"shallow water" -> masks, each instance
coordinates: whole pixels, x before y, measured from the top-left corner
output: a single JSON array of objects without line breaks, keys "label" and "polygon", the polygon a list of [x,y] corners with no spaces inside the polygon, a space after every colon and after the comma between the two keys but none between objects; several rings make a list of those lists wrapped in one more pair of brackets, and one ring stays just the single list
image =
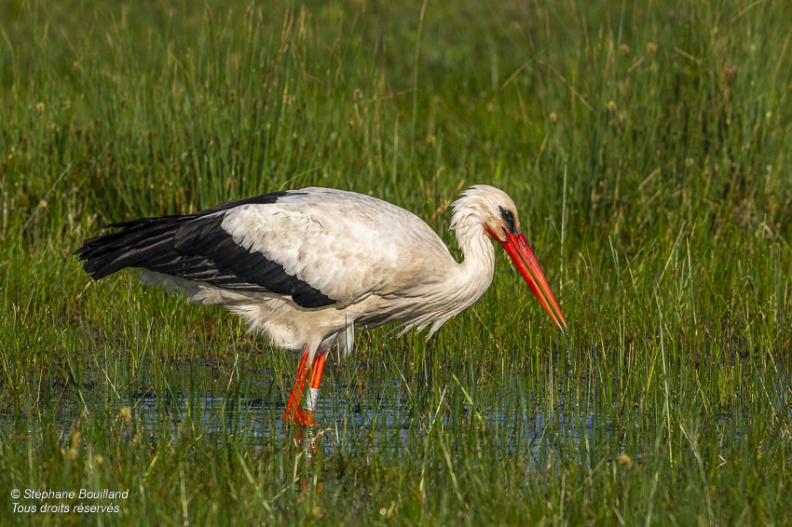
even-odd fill
[{"label": "shallow water", "polygon": [[[307,436],[320,438],[314,445],[329,452],[339,449],[364,447],[390,453],[422,440],[432,428],[442,426],[451,433],[452,441],[460,440],[471,427],[492,433],[498,446],[535,455],[561,444],[568,448],[589,440],[608,441],[626,420],[636,418],[629,402],[608,401],[597,381],[587,377],[569,377],[555,372],[537,380],[514,373],[480,388],[474,375],[461,382],[455,376],[427,379],[418,374],[406,379],[400,373],[343,361],[329,366],[315,412],[315,420],[322,425]],[[182,437],[214,437],[244,434],[246,440],[257,444],[280,443],[292,431],[285,426],[282,416],[293,380],[270,369],[249,368],[235,364],[220,364],[207,360],[172,362],[170,364],[140,364],[128,385],[122,389],[103,371],[82,371],[81,382],[65,391],[60,404],[49,417],[62,432],[62,441],[68,441],[73,424],[85,415],[119,415],[122,408],[130,408],[137,429],[176,440]],[[45,420],[4,413],[0,421],[13,421],[20,432],[42,427]],[[614,418],[616,406],[628,408]],[[719,421],[734,419],[733,415],[720,415]],[[153,377],[159,368],[159,380]]]},{"label": "shallow water", "polygon": [[[315,420],[322,425],[313,432],[322,436],[319,445],[327,451],[362,442],[375,449],[394,449],[420,439],[433,427],[442,426],[449,430],[462,432],[469,426],[488,429],[507,438],[505,446],[511,448],[526,442],[535,450],[563,440],[575,440],[595,431],[609,435],[611,425],[598,417],[590,401],[582,404],[564,383],[551,379],[528,385],[523,377],[514,375],[477,394],[460,382],[448,379],[424,379],[418,374],[406,380],[398,373],[342,362],[329,367],[315,411]],[[170,364],[167,368],[168,389],[157,391],[151,387],[157,384],[153,378],[137,377],[134,382],[135,388],[101,401],[93,383],[59,412],[59,425],[66,430],[84,412],[92,413],[99,407],[130,408],[139,428],[157,435],[164,434],[176,439],[188,428],[193,435],[245,434],[248,438],[262,442],[279,441],[288,433],[282,415],[292,382],[291,378],[281,377],[272,369],[237,368],[204,360],[194,360]],[[552,405],[546,402],[548,389],[554,391]],[[149,372],[158,366],[143,365],[138,371]],[[554,383],[555,388],[548,388],[547,382]]]}]

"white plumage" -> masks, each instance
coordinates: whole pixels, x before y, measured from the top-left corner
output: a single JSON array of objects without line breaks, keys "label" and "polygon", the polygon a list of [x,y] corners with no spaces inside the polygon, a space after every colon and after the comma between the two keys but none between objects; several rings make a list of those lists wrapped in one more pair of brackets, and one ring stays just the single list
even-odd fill
[{"label": "white plumage", "polygon": [[87,241],[76,253],[85,261],[84,268],[97,279],[129,266],[145,268],[144,281],[181,291],[200,304],[224,306],[245,318],[250,328],[266,333],[276,347],[304,349],[303,358],[285,416],[302,424],[312,424],[312,408],[299,409],[307,373],[312,368],[310,407],[315,401],[328,349],[340,337],[345,348],[350,351],[354,326],[403,322],[402,330],[430,328],[430,334],[481,297],[489,287],[494,273],[494,251],[490,236],[502,244],[553,321],[563,329],[566,325],[561,311],[521,231],[513,201],[503,191],[483,184],[468,189],[453,205],[452,224],[464,259],[457,263],[437,234],[415,214],[371,196],[333,189],[313,188],[262,195],[229,203],[191,215],[147,218],[121,224],[122,230]]}]

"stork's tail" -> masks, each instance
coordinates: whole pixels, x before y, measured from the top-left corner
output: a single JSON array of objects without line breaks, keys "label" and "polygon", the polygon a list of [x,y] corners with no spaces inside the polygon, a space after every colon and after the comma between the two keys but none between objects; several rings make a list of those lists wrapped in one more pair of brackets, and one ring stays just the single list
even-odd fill
[{"label": "stork's tail", "polygon": [[[237,206],[251,204],[272,204],[285,195],[288,191],[280,191],[253,197],[234,200],[196,213],[181,215],[172,215],[154,218],[143,218],[111,225],[122,230],[116,232],[89,239],[75,253],[84,263],[84,270],[97,280],[128,267],[141,267],[149,270],[196,280],[201,279],[200,273],[207,270],[205,259],[194,255],[189,256],[178,250],[178,245],[187,243],[213,227],[220,221],[225,212]],[[189,224],[193,228],[181,229]],[[204,220],[199,223],[190,223],[196,220]]]},{"label": "stork's tail", "polygon": [[170,263],[179,256],[174,246],[174,234],[185,222],[194,218],[189,216],[166,216],[158,218],[144,218],[122,223],[110,225],[121,230],[86,240],[81,248],[74,252],[83,263],[84,270],[97,280],[128,267],[141,267],[154,270]]}]

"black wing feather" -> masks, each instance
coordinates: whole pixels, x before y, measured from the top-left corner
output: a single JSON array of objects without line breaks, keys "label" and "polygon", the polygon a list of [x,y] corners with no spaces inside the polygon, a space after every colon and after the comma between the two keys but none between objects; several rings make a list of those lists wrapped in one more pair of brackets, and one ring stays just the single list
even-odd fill
[{"label": "black wing feather", "polygon": [[224,212],[244,204],[273,204],[286,193],[280,192],[230,202],[191,215],[174,215],[157,218],[145,218],[112,225],[122,230],[87,240],[75,253],[84,263],[84,270],[97,280],[128,267],[137,267],[164,274],[232,290],[270,292],[291,296],[294,302],[303,307],[309,308],[330,305],[336,301],[304,281],[286,272],[283,266],[258,252],[249,250],[235,243],[232,236],[222,227]]}]

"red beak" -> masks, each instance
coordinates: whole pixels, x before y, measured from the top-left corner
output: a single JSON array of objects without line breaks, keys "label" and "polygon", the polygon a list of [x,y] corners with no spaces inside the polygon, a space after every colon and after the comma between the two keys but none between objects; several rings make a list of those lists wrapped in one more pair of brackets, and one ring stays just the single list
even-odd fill
[{"label": "red beak", "polygon": [[523,233],[516,235],[506,232],[507,240],[501,244],[513,261],[518,270],[529,286],[541,305],[555,323],[563,332],[567,327],[564,317],[539,264]]}]

